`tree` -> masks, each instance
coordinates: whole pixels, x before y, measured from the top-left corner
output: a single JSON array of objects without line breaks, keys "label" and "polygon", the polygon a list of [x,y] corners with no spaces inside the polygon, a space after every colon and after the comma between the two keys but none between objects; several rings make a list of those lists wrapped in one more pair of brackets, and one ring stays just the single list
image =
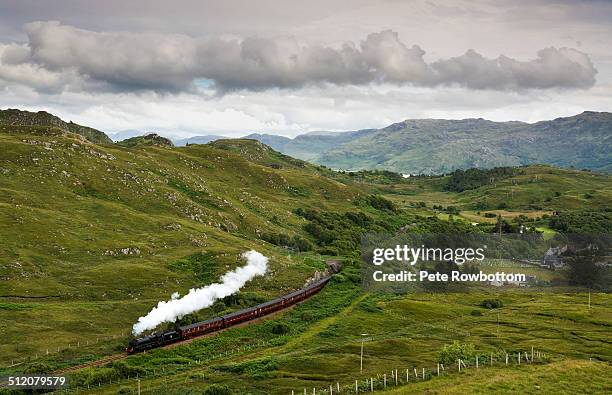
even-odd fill
[{"label": "tree", "polygon": [[568,265],[568,269],[567,273],[570,284],[584,286],[590,288],[595,288],[602,274],[602,268],[597,265],[597,262],[601,261],[603,257],[601,253],[601,249],[595,245],[591,244],[583,248],[565,254],[569,255],[566,259]]}]

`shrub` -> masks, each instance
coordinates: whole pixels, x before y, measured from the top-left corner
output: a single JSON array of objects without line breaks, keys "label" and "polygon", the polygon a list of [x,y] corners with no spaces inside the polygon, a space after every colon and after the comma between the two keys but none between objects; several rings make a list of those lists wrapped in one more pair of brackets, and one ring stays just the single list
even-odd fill
[{"label": "shrub", "polygon": [[275,323],[272,327],[271,332],[274,334],[278,335],[282,335],[288,333],[290,329],[289,326],[283,323]]},{"label": "shrub", "polygon": [[471,358],[475,355],[474,344],[462,344],[456,341],[449,345],[445,345],[439,352],[437,358],[437,362],[444,364],[449,365],[457,362],[458,359],[467,360]]},{"label": "shrub", "polygon": [[503,307],[503,303],[501,300],[497,299],[484,299],[480,304],[480,306],[489,309],[499,308]]},{"label": "shrub", "polygon": [[205,389],[203,393],[205,395],[231,395],[231,391],[227,386],[219,384],[212,384]]},{"label": "shrub", "polygon": [[472,310],[470,314],[473,316],[481,316],[483,315],[481,311],[479,310]]}]

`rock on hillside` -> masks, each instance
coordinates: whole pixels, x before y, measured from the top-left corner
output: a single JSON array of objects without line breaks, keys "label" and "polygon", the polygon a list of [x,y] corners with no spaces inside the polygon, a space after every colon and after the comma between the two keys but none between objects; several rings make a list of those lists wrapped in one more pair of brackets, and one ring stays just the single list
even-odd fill
[{"label": "rock on hillside", "polygon": [[105,133],[98,130],[71,122],[66,122],[58,117],[44,111],[34,112],[18,110],[19,109],[8,109],[6,110],[0,110],[0,125],[36,126],[47,126],[56,127],[68,132],[79,134],[92,143],[101,144],[112,144],[112,141]]}]

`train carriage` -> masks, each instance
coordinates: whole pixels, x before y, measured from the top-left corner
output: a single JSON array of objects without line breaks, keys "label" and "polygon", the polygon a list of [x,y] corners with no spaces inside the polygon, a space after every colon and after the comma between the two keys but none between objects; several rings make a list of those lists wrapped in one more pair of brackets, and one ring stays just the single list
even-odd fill
[{"label": "train carriage", "polygon": [[180,327],[179,330],[183,338],[190,338],[202,335],[208,333],[216,331],[224,327],[223,320],[220,316],[212,319]]}]

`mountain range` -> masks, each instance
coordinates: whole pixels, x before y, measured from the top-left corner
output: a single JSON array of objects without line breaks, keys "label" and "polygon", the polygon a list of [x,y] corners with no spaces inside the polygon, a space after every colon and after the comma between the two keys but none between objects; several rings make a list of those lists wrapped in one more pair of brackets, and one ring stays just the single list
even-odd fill
[{"label": "mountain range", "polygon": [[[434,119],[410,119],[378,129],[367,129],[343,132],[313,131],[293,138],[276,135],[253,133],[243,137],[259,141],[286,155],[336,169],[353,170],[389,170],[406,174],[443,174],[459,169],[525,165],[537,163],[607,172],[612,172],[612,113],[586,111],[578,115],[533,123],[513,121],[507,122],[495,122],[480,118],[456,120]],[[112,140],[102,131],[65,121],[44,111],[32,112],[10,109],[0,111],[0,125],[55,126],[63,130],[79,134],[93,143],[113,144]],[[173,140],[175,145],[206,144],[226,137],[215,135],[203,135]],[[152,141],[141,139],[123,140],[124,144],[132,145]],[[129,130],[124,136],[138,136],[139,131]]]},{"label": "mountain range", "polygon": [[548,164],[560,167],[575,167],[608,172],[612,171],[612,113],[587,111],[574,116],[533,123],[516,122],[496,122],[480,119],[447,120],[441,119],[421,119],[407,120],[379,129],[368,129],[348,132],[328,133],[317,132],[300,135],[292,139],[280,136],[265,134],[251,134],[245,137],[258,140],[287,155],[338,169],[354,170],[369,169],[382,169],[411,174],[439,174],[465,168],[490,168],[500,166],[517,166],[536,163]]}]

